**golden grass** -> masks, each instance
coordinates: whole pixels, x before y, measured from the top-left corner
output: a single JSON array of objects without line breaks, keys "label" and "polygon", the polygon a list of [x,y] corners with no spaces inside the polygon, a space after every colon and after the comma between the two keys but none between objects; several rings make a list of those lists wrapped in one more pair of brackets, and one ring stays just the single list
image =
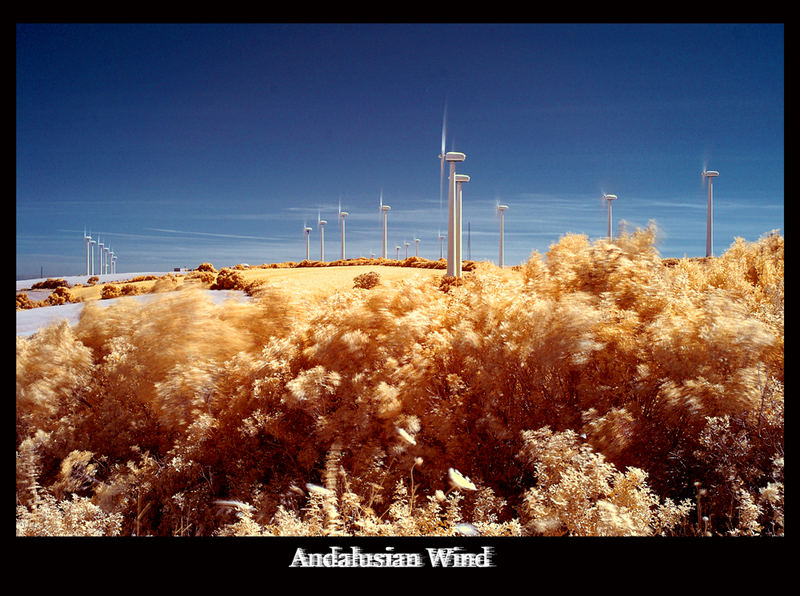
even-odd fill
[{"label": "golden grass", "polygon": [[[218,304],[202,291],[168,291],[145,304],[123,300],[106,308],[87,303],[76,326],[63,321],[17,341],[16,432],[17,535],[457,535],[465,529],[487,535],[783,535],[784,238],[772,234],[753,244],[738,240],[721,257],[703,262],[683,260],[666,267],[653,247],[655,231],[650,229],[608,241],[570,235],[513,271],[479,263],[457,284],[441,284],[443,270],[371,264],[226,269],[183,284],[241,286],[253,299]],[[370,270],[380,273],[380,285],[354,288],[354,279]],[[152,285],[169,290],[179,286],[170,276]]]}]

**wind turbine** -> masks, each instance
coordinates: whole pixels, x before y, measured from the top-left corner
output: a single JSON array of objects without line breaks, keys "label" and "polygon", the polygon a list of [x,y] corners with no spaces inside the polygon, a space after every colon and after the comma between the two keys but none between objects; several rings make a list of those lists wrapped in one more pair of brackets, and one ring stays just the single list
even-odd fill
[{"label": "wind turbine", "polygon": [[410,242],[406,241],[404,242],[405,248],[405,258],[408,259],[408,247],[410,246]]},{"label": "wind turbine", "polygon": [[108,264],[109,253],[110,249],[108,245],[106,245],[103,250],[103,265],[104,273],[107,274],[109,273]]},{"label": "wind turbine", "polygon": [[415,243],[415,256],[418,257],[420,239],[415,237],[414,241]]},{"label": "wind turbine", "polygon": [[[466,157],[464,153],[454,152],[449,152],[443,155],[444,159],[450,163],[449,190],[448,227],[448,246],[447,275],[460,277],[460,262],[456,264],[456,245],[460,243],[461,229],[460,225],[461,221],[459,217],[456,223],[458,213],[456,207],[456,178],[455,163],[464,161]],[[458,274],[455,273],[458,268]]]},{"label": "wind turbine", "polygon": [[500,237],[499,260],[499,264],[500,268],[504,268],[504,211],[508,209],[508,205],[500,205],[499,200],[496,208],[500,218]]},{"label": "wind turbine", "polygon": [[383,204],[383,193],[381,189],[380,200],[380,212],[382,215],[383,226],[382,247],[382,258],[387,258],[387,214],[391,207]]},{"label": "wind turbine", "polygon": [[341,259],[344,260],[345,258],[345,218],[350,214],[347,212],[343,212],[341,209],[341,200],[339,206],[339,211],[338,216],[341,222]]},{"label": "wind turbine", "polygon": [[320,251],[320,261],[324,261],[324,227],[327,222],[328,221],[320,219],[319,212],[318,215],[318,226],[320,230],[320,244],[321,242]]},{"label": "wind turbine", "polygon": [[438,238],[440,242],[440,260],[444,258],[443,253],[443,241],[446,236],[447,235],[442,234],[440,230],[438,237]]},{"label": "wind turbine", "polygon": [[306,239],[306,261],[310,260],[310,232],[313,230],[304,223],[303,229]]},{"label": "wind turbine", "polygon": [[706,257],[713,257],[713,215],[712,192],[712,178],[719,176],[719,172],[706,170],[704,169],[703,173],[702,173],[704,181],[708,178],[708,193],[707,216],[707,227],[706,250]]},{"label": "wind turbine", "polygon": [[605,194],[604,192],[603,199],[606,201],[608,210],[607,225],[607,236],[609,241],[613,240],[612,239],[612,201],[616,200],[617,196],[613,194]]},{"label": "wind turbine", "polygon": [[104,275],[103,267],[103,263],[104,243],[100,242],[98,237],[98,263],[99,275]]},{"label": "wind turbine", "polygon": [[460,278],[462,274],[462,262],[463,258],[462,249],[462,184],[470,181],[470,177],[465,174],[455,174],[455,181],[457,185],[455,219],[455,231],[457,235],[454,247],[454,276]]},{"label": "wind turbine", "polygon": [[91,258],[90,262],[91,264],[91,268],[90,275],[94,276],[94,245],[98,242],[95,240],[90,238],[89,242],[91,254]]},{"label": "wind turbine", "polygon": [[87,234],[85,229],[84,232],[84,240],[86,251],[86,276],[90,275],[90,245],[91,237]]},{"label": "wind turbine", "polygon": [[399,260],[399,252],[402,246],[398,245],[396,247],[396,260]]}]

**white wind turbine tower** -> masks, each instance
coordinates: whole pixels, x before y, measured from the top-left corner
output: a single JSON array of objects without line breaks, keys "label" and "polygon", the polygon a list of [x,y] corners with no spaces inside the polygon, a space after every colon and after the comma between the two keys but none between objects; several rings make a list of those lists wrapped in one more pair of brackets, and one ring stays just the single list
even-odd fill
[{"label": "white wind turbine tower", "polygon": [[318,226],[320,230],[320,244],[321,242],[320,251],[320,260],[324,262],[324,227],[327,221],[319,218],[319,212],[318,214]]},{"label": "white wind turbine tower", "polygon": [[109,273],[108,261],[109,257],[110,248],[107,244],[103,250],[103,265],[104,273],[107,274]]},{"label": "white wind turbine tower", "polygon": [[418,257],[420,239],[415,237],[414,241],[415,243],[415,256]]},{"label": "white wind turbine tower", "polygon": [[454,268],[454,276],[460,278],[462,275],[462,263],[463,259],[462,242],[462,184],[470,181],[470,177],[465,174],[455,174],[455,180],[457,184],[457,191],[455,196],[456,200],[455,223],[456,240],[455,245]]},{"label": "white wind turbine tower", "polygon": [[719,172],[706,170],[704,169],[702,173],[704,181],[708,178],[708,192],[707,215],[707,227],[706,250],[706,257],[713,257],[713,214],[712,191],[712,178],[719,176]]},{"label": "white wind turbine tower", "polygon": [[341,259],[344,260],[345,258],[345,219],[350,213],[341,211],[341,201],[339,207],[339,212],[338,216],[340,220],[341,226]]},{"label": "white wind turbine tower", "polygon": [[396,247],[396,260],[399,260],[399,254],[401,247],[402,246],[398,245]]},{"label": "white wind turbine tower", "polygon": [[313,230],[304,223],[303,231],[304,231],[306,242],[306,261],[310,260],[310,232]]},{"label": "white wind turbine tower", "polygon": [[86,276],[90,275],[90,245],[91,237],[87,234],[85,229],[84,232],[84,240],[86,252]]},{"label": "white wind turbine tower", "polygon": [[111,273],[114,274],[116,273],[116,263],[117,257],[116,253],[112,250],[111,253]]},{"label": "white wind turbine tower", "polygon": [[94,276],[94,245],[98,243],[97,242],[96,240],[90,238],[89,242],[91,255],[90,264],[91,264],[90,271],[90,275]]},{"label": "white wind turbine tower", "polygon": [[[456,178],[455,163],[464,161],[466,157],[464,153],[454,152],[449,152],[439,156],[450,164],[449,186],[448,229],[448,246],[447,269],[447,276],[453,276],[460,277],[460,263],[456,263],[456,245],[460,243],[461,230],[460,225],[461,221],[458,217],[458,224],[456,221],[458,216],[456,205]],[[458,274],[455,273],[458,268]]]},{"label": "white wind turbine tower", "polygon": [[406,241],[404,242],[405,248],[405,258],[408,259],[408,249],[410,245],[410,242]]},{"label": "white wind turbine tower", "polygon": [[499,264],[500,268],[504,268],[504,211],[508,209],[508,205],[501,205],[498,200],[497,211],[499,213],[500,221],[500,236],[499,259]]},{"label": "white wind turbine tower", "polygon": [[606,202],[608,211],[607,220],[607,236],[609,241],[613,240],[612,233],[612,201],[616,200],[617,196],[613,194],[605,194],[604,192],[603,198]]},{"label": "white wind turbine tower", "polygon": [[104,274],[103,270],[103,266],[104,244],[98,239],[98,275],[102,275]]},{"label": "white wind turbine tower", "polygon": [[381,189],[380,200],[380,212],[382,215],[383,230],[382,241],[382,258],[387,258],[387,214],[391,207],[383,204],[382,190]]}]

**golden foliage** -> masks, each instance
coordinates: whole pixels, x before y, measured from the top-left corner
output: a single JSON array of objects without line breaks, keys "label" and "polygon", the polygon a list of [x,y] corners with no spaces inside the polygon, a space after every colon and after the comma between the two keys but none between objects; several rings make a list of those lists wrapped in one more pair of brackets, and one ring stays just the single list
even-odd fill
[{"label": "golden foliage", "polygon": [[[251,288],[249,301],[218,304],[194,289],[165,293],[143,304],[124,301],[105,308],[88,303],[74,329],[63,322],[17,340],[17,533],[196,535],[624,535],[783,534],[783,238],[772,234],[755,243],[735,242],[728,253],[704,262],[683,259],[665,266],[654,249],[654,226],[608,241],[566,235],[544,255],[536,253],[511,276],[490,264],[476,263],[458,284],[426,279],[325,293],[293,293],[267,285]],[[214,281],[218,287],[243,289],[236,269],[221,269]]]}]

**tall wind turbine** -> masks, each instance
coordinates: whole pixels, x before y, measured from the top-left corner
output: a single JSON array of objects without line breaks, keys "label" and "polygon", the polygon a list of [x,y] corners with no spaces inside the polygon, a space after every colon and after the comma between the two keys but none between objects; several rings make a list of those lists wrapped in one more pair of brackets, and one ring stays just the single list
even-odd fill
[{"label": "tall wind turbine", "polygon": [[415,243],[415,256],[418,257],[419,255],[419,247],[420,239],[415,237],[414,241]]},{"label": "tall wind turbine", "polygon": [[110,249],[108,245],[106,245],[103,250],[103,269],[105,274],[109,274],[108,263],[109,253]]},{"label": "tall wind turbine", "polygon": [[460,278],[462,275],[462,263],[463,259],[462,242],[462,184],[470,181],[470,177],[465,174],[455,174],[455,180],[457,184],[457,192],[455,196],[456,200],[455,219],[456,242],[454,248],[454,276]]},{"label": "tall wind turbine", "polygon": [[444,258],[443,253],[443,241],[446,236],[440,231],[438,237],[438,238],[440,242],[440,260]]},{"label": "tall wind turbine", "polygon": [[306,261],[310,260],[310,232],[313,230],[304,223],[303,230],[306,238]]},{"label": "tall wind turbine", "polygon": [[618,196],[611,194],[604,194],[602,198],[606,201],[608,210],[607,215],[607,236],[609,241],[613,240],[612,233],[612,201],[616,200]]},{"label": "tall wind turbine", "polygon": [[115,252],[111,250],[111,273],[114,274],[116,273],[116,264],[117,256]]},{"label": "tall wind turbine", "polygon": [[408,247],[410,246],[410,242],[406,241],[404,242],[405,248],[405,258],[408,259]]},{"label": "tall wind turbine", "polygon": [[350,214],[341,210],[341,201],[339,207],[339,211],[338,216],[340,220],[341,228],[341,255],[340,257],[343,261],[345,258],[345,218]]},{"label": "tall wind turbine", "polygon": [[500,218],[500,235],[499,258],[499,264],[500,268],[504,268],[504,211],[508,209],[508,205],[503,205],[498,203],[497,208]]},{"label": "tall wind turbine", "polygon": [[402,246],[398,245],[396,247],[396,260],[399,260],[399,254],[401,247]]},{"label": "tall wind turbine", "polygon": [[320,232],[320,260],[324,262],[324,226],[326,225],[327,221],[319,218],[319,212],[318,214],[318,225]]},{"label": "tall wind turbine", "polygon": [[712,192],[712,182],[713,178],[719,176],[719,172],[715,171],[704,170],[702,174],[704,179],[708,179],[708,192],[707,215],[707,227],[706,250],[706,257],[713,257],[713,215]]},{"label": "tall wind turbine", "polygon": [[104,245],[98,238],[98,275],[104,275],[103,267]]},{"label": "tall wind turbine", "polygon": [[91,265],[90,270],[90,275],[94,276],[94,245],[98,242],[95,240],[90,238],[89,242],[91,255],[90,264]]},{"label": "tall wind turbine", "polygon": [[86,276],[90,275],[90,245],[91,237],[87,234],[85,229],[84,232],[84,241],[86,252]]},{"label": "tall wind turbine", "polygon": [[[457,162],[463,162],[466,157],[464,153],[454,152],[449,152],[443,155],[445,161],[449,162],[450,166],[449,187],[448,230],[448,246],[447,269],[447,275],[460,277],[460,263],[456,264],[456,244],[460,242],[461,230],[459,218],[456,224],[456,172],[455,167]],[[455,274],[458,267],[458,275]]]},{"label": "tall wind turbine", "polygon": [[382,190],[381,189],[380,200],[380,212],[382,215],[382,221],[383,225],[382,230],[382,258],[387,258],[387,214],[391,207],[383,204]]}]

